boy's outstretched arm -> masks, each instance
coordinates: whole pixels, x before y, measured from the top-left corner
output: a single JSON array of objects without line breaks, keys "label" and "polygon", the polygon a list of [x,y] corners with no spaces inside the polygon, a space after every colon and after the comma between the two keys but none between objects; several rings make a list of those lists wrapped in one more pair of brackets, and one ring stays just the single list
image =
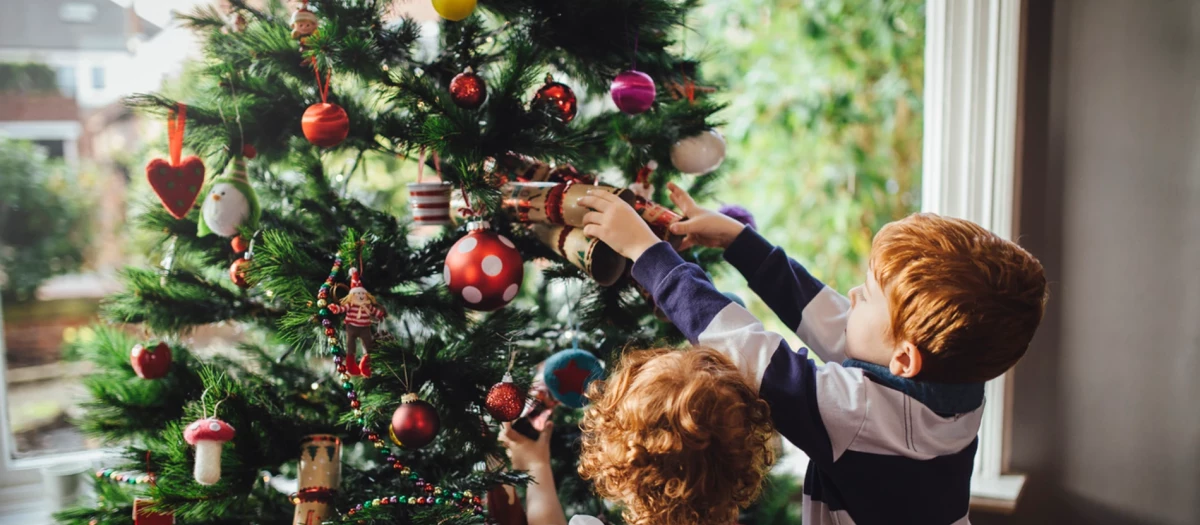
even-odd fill
[{"label": "boy's outstretched arm", "polygon": [[781,335],[769,331],[749,312],[716,290],[700,267],[687,263],[666,243],[659,241],[632,208],[615,197],[597,196],[583,199],[580,203],[595,210],[586,219],[585,233],[603,240],[620,253],[635,260],[633,275],[653,296],[657,304],[693,344],[712,348],[725,354],[744,372],[771,407],[772,418],[779,432],[817,461],[832,462],[845,450],[866,417],[864,377],[835,364],[819,367],[809,358],[805,349],[793,351]]},{"label": "boy's outstretched arm", "polygon": [[698,244],[725,249],[724,256],[747,280],[752,290],[756,292],[773,312],[825,362],[842,362],[845,358],[845,331],[849,308],[849,300],[811,275],[801,264],[788,257],[781,248],[772,245],[751,228],[743,227],[733,219],[721,217],[719,213],[699,207],[685,190],[672,183],[669,186],[671,199],[689,220],[674,225],[673,232],[696,238]]}]

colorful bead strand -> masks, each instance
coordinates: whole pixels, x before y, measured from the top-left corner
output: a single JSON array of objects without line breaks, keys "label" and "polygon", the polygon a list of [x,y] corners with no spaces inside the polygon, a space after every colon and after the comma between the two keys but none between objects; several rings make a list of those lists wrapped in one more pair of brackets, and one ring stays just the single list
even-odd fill
[{"label": "colorful bead strand", "polygon": [[[330,353],[343,388],[346,392],[357,423],[362,426],[362,434],[378,449],[382,450],[387,446],[378,433],[365,426],[365,422],[355,386],[346,372],[344,361],[345,353],[335,332],[335,317],[328,308],[335,279],[343,266],[342,256],[337,256],[326,279],[317,293],[318,321],[326,335]],[[386,460],[393,470],[415,482],[416,487],[425,495],[409,496],[394,495],[384,498],[377,498],[360,504],[349,510],[343,519],[351,517],[365,509],[390,504],[423,505],[452,505],[462,510],[471,512],[476,515],[483,515],[485,511],[481,498],[468,491],[452,493],[430,484],[399,462],[395,452],[389,451]]]}]

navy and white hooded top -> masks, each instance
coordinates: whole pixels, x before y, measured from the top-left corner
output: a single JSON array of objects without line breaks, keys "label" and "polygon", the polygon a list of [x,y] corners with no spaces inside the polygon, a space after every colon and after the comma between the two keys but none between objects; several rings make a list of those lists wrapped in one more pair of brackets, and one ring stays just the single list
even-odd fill
[{"label": "navy and white hooded top", "polygon": [[849,300],[822,283],[748,227],[725,252],[726,260],[741,272],[764,301],[827,364],[817,365],[804,348],[792,350],[781,335],[768,331],[751,313],[716,290],[701,267],[686,262],[665,242],[650,248],[633,266],[633,275],[652,295],[657,304],[692,343],[725,353],[750,378],[770,407],[776,429],[811,458],[803,486],[803,513],[805,525],[897,524],[968,525],[969,490],[983,405],[983,384],[934,384],[893,376],[885,367],[846,358],[844,349]]}]

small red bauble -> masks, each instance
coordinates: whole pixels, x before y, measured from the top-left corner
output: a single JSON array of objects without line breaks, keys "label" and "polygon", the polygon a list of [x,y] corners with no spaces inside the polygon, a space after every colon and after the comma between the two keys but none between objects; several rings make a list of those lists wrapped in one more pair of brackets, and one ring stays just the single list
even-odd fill
[{"label": "small red bauble", "polygon": [[231,247],[234,253],[243,253],[249,250],[249,243],[242,237],[239,235],[234,237],[231,241]]},{"label": "small red bauble", "polygon": [[402,398],[402,403],[393,414],[392,421],[389,430],[390,437],[396,445],[414,449],[420,448],[432,442],[440,429],[440,419],[434,407],[428,403],[420,399],[414,394],[405,394]]},{"label": "small red bauble", "polygon": [[477,221],[468,226],[470,232],[451,247],[445,263],[444,278],[453,295],[464,300],[468,308],[479,311],[493,311],[510,303],[519,293],[524,274],[522,257],[511,240],[491,230],[487,221]]},{"label": "small red bauble", "polygon": [[564,84],[553,81],[551,76],[547,75],[545,84],[536,93],[532,106],[535,111],[547,114],[564,123],[570,123],[577,113],[577,104],[576,97],[572,90]]},{"label": "small red bauble", "polygon": [[515,421],[521,414],[525,405],[525,394],[512,382],[506,380],[492,386],[487,394],[485,402],[485,410],[496,420],[502,422]]},{"label": "small red bauble", "polygon": [[467,109],[475,109],[482,105],[488,95],[485,81],[468,67],[465,71],[455,76],[452,80],[449,87],[452,100],[460,107]]},{"label": "small red bauble", "polygon": [[302,118],[302,129],[305,136],[310,142],[319,147],[330,147],[338,145],[347,137],[349,129],[349,123],[347,114],[339,105],[328,103],[318,103],[310,106],[305,112]]},{"label": "small red bauble", "polygon": [[172,357],[170,347],[164,342],[160,342],[155,348],[149,349],[140,344],[133,347],[131,353],[131,365],[136,374],[143,379],[157,379],[165,376],[170,368]]},{"label": "small red bauble", "polygon": [[241,288],[249,288],[250,286],[246,278],[245,272],[250,261],[249,259],[241,258],[237,258],[231,265],[229,269],[229,275],[232,282],[237,286]]}]

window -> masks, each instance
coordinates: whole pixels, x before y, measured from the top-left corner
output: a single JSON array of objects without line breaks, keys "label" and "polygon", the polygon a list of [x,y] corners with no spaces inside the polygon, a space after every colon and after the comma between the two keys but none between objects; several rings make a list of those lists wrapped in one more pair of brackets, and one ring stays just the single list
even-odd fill
[{"label": "window", "polygon": [[[924,147],[923,209],[971,220],[1006,238],[1014,237],[1019,60],[1021,43],[1021,2],[994,0],[963,2],[955,0],[929,0],[927,4],[926,79],[926,121]],[[1008,374],[988,383],[975,472],[972,481],[973,505],[1004,510],[1014,507],[1025,480],[1024,476],[1009,474],[1005,465],[1006,415]]]},{"label": "window", "polygon": [[71,98],[76,97],[76,73],[74,68],[70,66],[55,66],[57,87],[62,95]]},{"label": "window", "polygon": [[72,23],[90,23],[94,21],[98,14],[98,7],[92,4],[81,2],[69,2],[62,4],[59,8],[59,16],[61,20]]},{"label": "window", "polygon": [[92,68],[92,87],[96,90],[103,90],[106,86],[106,77],[104,68],[100,66],[96,66]]}]

